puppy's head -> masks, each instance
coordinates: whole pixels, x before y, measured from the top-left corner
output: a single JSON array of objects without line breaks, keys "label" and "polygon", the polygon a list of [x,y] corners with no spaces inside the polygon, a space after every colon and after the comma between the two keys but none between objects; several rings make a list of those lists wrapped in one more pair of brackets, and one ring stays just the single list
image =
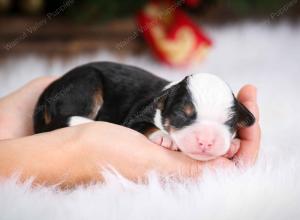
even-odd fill
[{"label": "puppy's head", "polygon": [[236,131],[239,127],[251,126],[255,122],[255,118],[247,108],[236,99],[228,85],[222,80],[215,75],[207,74],[197,74],[186,77],[180,82],[170,84],[164,89],[163,94],[156,101],[156,111],[154,121],[155,125],[169,134],[179,147],[182,152],[195,159],[202,160],[209,160],[225,154],[229,149],[232,139],[235,135]]}]

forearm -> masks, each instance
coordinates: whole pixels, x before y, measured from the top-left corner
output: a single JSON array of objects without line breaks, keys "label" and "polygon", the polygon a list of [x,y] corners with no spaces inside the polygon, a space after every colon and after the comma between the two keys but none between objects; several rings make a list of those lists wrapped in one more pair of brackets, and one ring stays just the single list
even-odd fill
[{"label": "forearm", "polygon": [[63,129],[56,131],[32,136],[16,139],[0,141],[0,175],[7,177],[16,172],[20,173],[22,181],[30,177],[34,177],[37,184],[44,183],[49,185],[60,183],[64,186],[82,183],[94,180],[101,179],[101,177],[96,167],[92,168],[87,166],[81,156],[82,156],[77,149],[78,147],[74,140],[77,130],[75,129]]}]

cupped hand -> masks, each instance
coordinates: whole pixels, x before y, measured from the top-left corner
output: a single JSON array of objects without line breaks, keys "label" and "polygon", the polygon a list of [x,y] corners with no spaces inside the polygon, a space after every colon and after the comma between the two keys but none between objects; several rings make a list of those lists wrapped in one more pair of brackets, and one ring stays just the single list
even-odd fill
[{"label": "cupped hand", "polygon": [[[196,161],[186,156],[179,152],[167,150],[149,141],[146,137],[139,133],[130,129],[117,125],[101,122],[96,122],[70,128],[66,128],[27,138],[28,143],[34,143],[38,144],[42,142],[46,146],[49,139],[49,147],[56,140],[60,140],[64,138],[73,140],[65,146],[68,149],[71,145],[73,150],[66,155],[68,159],[69,167],[74,166],[73,171],[79,179],[85,178],[88,181],[99,180],[99,168],[112,166],[123,175],[131,179],[136,179],[144,175],[150,170],[155,170],[163,175],[176,174],[183,176],[199,176],[204,168],[233,167],[248,166],[254,164],[258,154],[260,143],[260,131],[258,107],[256,101],[256,89],[249,85],[242,88],[239,93],[238,98],[256,117],[256,123],[250,127],[240,129],[238,133],[240,140],[240,149],[231,160],[223,157],[207,162]],[[42,77],[31,82],[15,92],[1,99],[0,100],[0,139],[13,139],[17,144],[20,137],[33,135],[32,124],[32,118],[33,110],[38,99],[43,90],[56,78],[54,77]],[[57,163],[58,166],[64,166],[65,162],[60,165]],[[42,137],[43,141],[39,141]]]},{"label": "cupped hand", "polygon": [[[220,168],[244,168],[254,164],[258,155],[260,143],[260,131],[258,107],[256,101],[256,90],[254,86],[247,85],[242,88],[239,93],[238,98],[256,117],[256,123],[250,127],[240,129],[238,133],[240,145],[238,152],[234,155],[233,159],[228,159],[224,157],[205,162],[195,160],[179,152],[166,149],[151,142],[144,136],[130,129],[116,125],[102,122],[97,122],[85,125],[82,125],[81,136],[81,146],[86,146],[92,151],[93,159],[88,159],[95,164],[99,161],[105,161],[105,164],[109,164],[125,176],[131,179],[136,179],[139,177],[144,176],[147,171],[154,170],[164,175],[173,175],[183,177],[197,177],[202,174],[203,169],[209,168],[213,169]],[[105,145],[107,155],[103,155],[103,151],[98,150]],[[83,151],[87,149],[83,147]],[[102,156],[102,160],[98,159]]]}]

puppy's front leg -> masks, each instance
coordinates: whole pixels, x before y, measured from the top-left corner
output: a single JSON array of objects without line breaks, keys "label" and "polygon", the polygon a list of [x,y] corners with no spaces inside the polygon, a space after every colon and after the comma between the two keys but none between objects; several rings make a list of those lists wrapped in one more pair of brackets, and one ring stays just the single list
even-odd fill
[{"label": "puppy's front leg", "polygon": [[155,131],[149,135],[148,136],[149,140],[156,144],[171,150],[177,150],[179,149],[175,142],[172,139],[169,135],[165,133],[160,130],[156,130],[158,131]]}]

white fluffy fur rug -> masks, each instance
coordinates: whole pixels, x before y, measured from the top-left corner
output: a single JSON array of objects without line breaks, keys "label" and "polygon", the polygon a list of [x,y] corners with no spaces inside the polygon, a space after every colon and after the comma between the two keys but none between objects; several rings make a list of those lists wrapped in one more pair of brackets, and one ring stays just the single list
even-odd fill
[{"label": "white fluffy fur rug", "polygon": [[159,65],[148,56],[118,58],[105,51],[91,57],[79,57],[70,61],[52,60],[45,60],[34,55],[10,60],[0,66],[0,96],[3,96],[31,79],[41,75],[54,74],[61,74],[72,67],[89,61],[102,60],[113,60],[140,66],[162,76],[172,79],[176,79],[186,74],[198,72],[209,72],[218,74],[231,84],[236,92],[244,83],[252,83],[258,87],[259,101],[261,109],[261,120],[263,135],[260,157],[256,166],[242,173],[226,173],[221,171],[216,174],[206,173],[203,178],[196,183],[169,183],[162,188],[154,174],[150,174],[150,181],[148,185],[138,185],[111,174],[107,174],[107,183],[95,185],[85,188],[78,188],[72,191],[62,192],[54,188],[43,187],[32,189],[29,182],[20,185],[15,177],[0,181],[0,219],[73,219],[198,219],[300,219],[300,146],[299,142],[300,134],[300,105],[299,100],[300,86],[300,24],[292,26],[284,22],[272,27],[256,23],[244,23],[244,24],[222,27],[207,27],[209,33],[216,43],[205,62],[201,65],[189,69],[173,70]]}]

